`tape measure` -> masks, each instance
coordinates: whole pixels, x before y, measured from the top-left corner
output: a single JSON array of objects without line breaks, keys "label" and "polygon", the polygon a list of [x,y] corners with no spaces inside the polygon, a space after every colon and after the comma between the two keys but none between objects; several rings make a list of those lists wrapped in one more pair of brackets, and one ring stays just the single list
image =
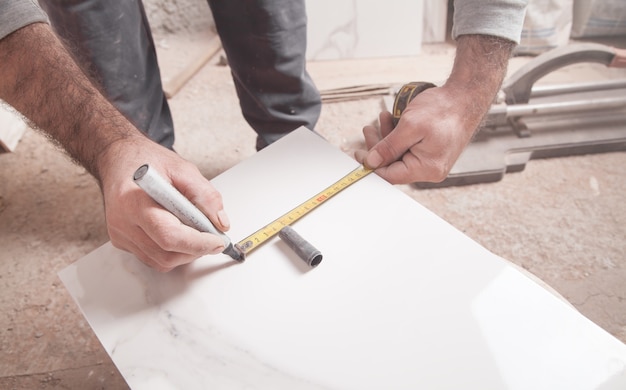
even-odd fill
[{"label": "tape measure", "polygon": [[394,100],[392,112],[393,126],[395,127],[398,123],[401,116],[406,107],[413,98],[425,90],[436,86],[435,84],[427,82],[409,82],[411,83],[404,84],[398,91]]},{"label": "tape measure", "polygon": [[[373,170],[360,166],[337,181],[322,191],[270,223],[249,236],[238,242],[235,246],[243,255],[244,257],[249,253],[274,236],[278,234],[283,227],[290,225],[344,189],[371,173]],[[413,82],[405,84],[401,87],[396,95],[392,112],[395,127],[402,113],[410,101],[417,95],[428,88],[435,87],[434,84],[426,82]]]},{"label": "tape measure", "polygon": [[238,242],[235,246],[245,256],[249,253],[274,236],[284,227],[290,225],[349,186],[371,173],[373,170],[360,166],[349,173],[319,193],[294,208],[249,236]]}]

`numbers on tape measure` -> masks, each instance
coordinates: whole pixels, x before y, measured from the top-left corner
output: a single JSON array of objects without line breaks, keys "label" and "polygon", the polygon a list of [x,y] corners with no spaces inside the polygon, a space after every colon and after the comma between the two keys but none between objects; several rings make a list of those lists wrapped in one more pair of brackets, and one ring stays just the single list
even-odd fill
[{"label": "numbers on tape measure", "polygon": [[277,234],[283,227],[287,226],[296,221],[341,191],[369,174],[373,170],[360,166],[319,193],[257,231],[236,244],[237,248],[245,255],[247,254]]}]

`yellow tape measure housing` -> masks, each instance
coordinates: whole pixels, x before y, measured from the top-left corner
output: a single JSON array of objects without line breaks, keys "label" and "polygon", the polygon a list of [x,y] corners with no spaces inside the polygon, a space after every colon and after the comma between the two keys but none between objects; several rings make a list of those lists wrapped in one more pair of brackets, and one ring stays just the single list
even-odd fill
[{"label": "yellow tape measure housing", "polygon": [[236,246],[245,256],[253,250],[275,235],[284,227],[290,225],[347,187],[369,174],[373,170],[360,166],[333,184],[306,201],[244,239],[237,243]]}]

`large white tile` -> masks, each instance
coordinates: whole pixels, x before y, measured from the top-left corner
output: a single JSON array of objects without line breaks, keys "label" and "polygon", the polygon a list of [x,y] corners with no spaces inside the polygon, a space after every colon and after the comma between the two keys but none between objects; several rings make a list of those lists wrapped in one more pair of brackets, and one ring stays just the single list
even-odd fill
[{"label": "large white tile", "polygon": [[[626,384],[626,346],[514,268],[375,175],[369,175],[294,224],[294,228],[322,251],[324,258],[319,266],[309,270],[277,237],[250,254],[245,264],[235,263],[224,255],[210,256],[166,274],[156,273],[131,256],[107,244],[62,271],[60,276],[125,379],[133,389],[460,389],[623,389]],[[357,165],[351,158],[307,130],[298,130],[217,177],[213,182],[222,193],[233,227],[229,235],[237,242],[343,176]]]}]

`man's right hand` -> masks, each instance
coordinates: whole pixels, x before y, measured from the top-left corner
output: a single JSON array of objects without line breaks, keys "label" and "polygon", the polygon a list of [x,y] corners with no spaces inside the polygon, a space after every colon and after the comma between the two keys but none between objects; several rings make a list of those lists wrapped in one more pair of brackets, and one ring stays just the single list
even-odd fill
[{"label": "man's right hand", "polygon": [[173,152],[143,137],[140,136],[118,141],[111,145],[97,162],[104,199],[107,227],[112,244],[117,248],[131,252],[144,263],[162,272],[167,272],[180,265],[189,263],[204,255],[221,253],[224,249],[223,239],[213,234],[201,232],[182,223],[179,219],[159,205],[134,183],[132,178],[136,169],[146,163],[159,172],[204,213],[220,231],[227,231],[230,226],[228,218],[224,210],[221,195],[200,173],[196,166],[185,160]]},{"label": "man's right hand", "polygon": [[0,40],[0,97],[26,116],[35,127],[47,133],[61,145],[72,158],[88,170],[100,183],[103,192],[108,231],[113,244],[117,247],[131,252],[148,265],[164,272],[191,261],[203,255],[219,253],[224,249],[223,239],[214,235],[200,232],[183,224],[174,216],[158,205],[133,182],[133,173],[140,165],[148,163],[173,183],[173,185],[205,213],[219,230],[229,229],[228,219],[223,209],[221,196],[199,172],[195,166],[174,153],[149,140],[107,101],[76,64],[50,27],[44,23],[34,23],[21,28]]}]

